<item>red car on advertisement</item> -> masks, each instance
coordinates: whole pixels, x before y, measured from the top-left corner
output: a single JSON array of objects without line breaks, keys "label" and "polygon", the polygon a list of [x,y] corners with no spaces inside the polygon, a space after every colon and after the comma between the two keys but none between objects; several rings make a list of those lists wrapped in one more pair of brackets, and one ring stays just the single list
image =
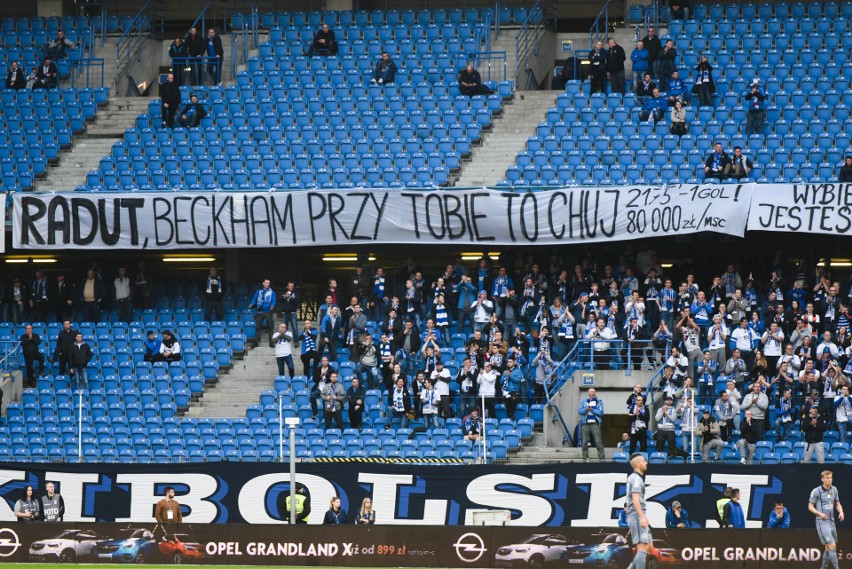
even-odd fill
[{"label": "red car on advertisement", "polygon": [[191,562],[199,560],[205,556],[203,545],[194,541],[190,535],[186,534],[172,534],[158,544],[160,554],[169,560],[176,564]]}]

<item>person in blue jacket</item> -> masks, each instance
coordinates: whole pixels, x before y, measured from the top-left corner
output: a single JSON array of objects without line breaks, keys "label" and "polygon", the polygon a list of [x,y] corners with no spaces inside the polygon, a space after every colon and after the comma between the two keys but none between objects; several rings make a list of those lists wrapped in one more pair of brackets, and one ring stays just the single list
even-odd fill
[{"label": "person in blue jacket", "polygon": [[638,91],[638,88],[642,81],[644,74],[649,71],[649,51],[644,47],[643,42],[639,41],[636,45],[636,48],[632,51],[631,55],[634,91]]},{"label": "person in blue jacket", "polygon": [[653,96],[648,100],[644,102],[640,114],[640,120],[645,121],[653,119],[654,123],[663,119],[668,106],[666,99],[660,95],[660,90],[656,87],[653,91]]},{"label": "person in blue jacket", "polygon": [[671,73],[671,77],[668,82],[668,86],[666,94],[668,103],[670,107],[673,107],[678,100],[684,105],[689,101],[687,99],[688,95],[687,90],[683,81],[679,76],[679,72],[675,70]]},{"label": "person in blue jacket", "polygon": [[503,395],[508,417],[513,419],[521,394],[521,386],[524,379],[521,366],[517,365],[516,358],[510,355],[507,361],[507,369],[503,371],[504,383],[504,393]]},{"label": "person in blue jacket", "polygon": [[263,279],[261,287],[253,294],[249,309],[255,309],[254,319],[256,328],[254,340],[257,345],[259,342],[262,327],[266,329],[268,334],[268,342],[271,343],[273,332],[273,317],[272,313],[276,306],[276,293],[271,287],[271,283],[270,279]]},{"label": "person in blue jacket", "polygon": [[323,522],[326,525],[342,525],[347,523],[347,512],[341,508],[341,499],[336,496],[331,498],[329,510],[326,513]]},{"label": "person in blue jacket", "polygon": [[339,309],[337,305],[332,305],[329,311],[323,318],[320,327],[320,338],[318,351],[321,356],[327,346],[329,355],[329,360],[333,362],[336,361],[336,351],[342,328],[342,319],[339,313]]},{"label": "person in blue jacket", "polygon": [[790,516],[788,510],[783,504],[784,503],[779,501],[774,503],[774,507],[769,516],[767,527],[774,529],[788,529],[790,526]]},{"label": "person in blue jacket", "polygon": [[153,330],[147,330],[147,339],[145,342],[145,352],[143,357],[144,361],[153,362],[155,356],[159,354],[159,350],[161,342]]},{"label": "person in blue jacket", "polygon": [[731,500],[725,504],[723,508],[722,527],[731,528],[745,528],[745,517],[742,507],[739,502],[740,494],[739,489],[734,488],[731,492]]},{"label": "person in blue jacket", "polygon": [[679,501],[674,501],[671,507],[666,514],[666,528],[689,528],[690,526],[688,515],[688,512],[684,509]]},{"label": "person in blue jacket", "polygon": [[459,333],[463,332],[465,321],[469,322],[471,330],[475,328],[473,304],[477,301],[477,290],[470,277],[466,275],[462,275],[458,283],[453,286],[455,292],[458,296],[458,302],[457,307],[459,312],[458,329]]},{"label": "person in blue jacket", "polygon": [[760,78],[754,78],[750,87],[743,95],[747,111],[746,116],[746,124],[745,131],[747,135],[756,134],[761,134],[764,127],[766,115],[766,102],[768,98],[767,92],[760,84]]}]

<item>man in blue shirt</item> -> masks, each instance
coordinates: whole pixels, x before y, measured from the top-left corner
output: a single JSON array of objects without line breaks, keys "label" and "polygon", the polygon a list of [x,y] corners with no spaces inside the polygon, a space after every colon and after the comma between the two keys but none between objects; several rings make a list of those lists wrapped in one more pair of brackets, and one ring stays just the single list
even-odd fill
[{"label": "man in blue shirt", "polygon": [[668,104],[665,98],[661,96],[658,88],[654,88],[652,92],[652,97],[644,102],[639,116],[642,121],[652,120],[655,122],[662,120],[665,114]]},{"label": "man in blue shirt", "polygon": [[765,106],[765,102],[768,98],[767,92],[761,87],[759,78],[754,78],[750,87],[743,95],[747,108],[745,132],[747,135],[756,134],[761,134],[763,130],[766,115]]},{"label": "man in blue shirt", "polygon": [[774,503],[774,507],[770,514],[767,526],[769,528],[788,529],[790,526],[790,516],[788,510],[783,504],[784,503],[779,501]]},{"label": "man in blue shirt", "polygon": [[667,94],[667,98],[669,106],[674,106],[676,101],[680,101],[683,105],[687,103],[687,90],[682,79],[679,78],[679,71],[673,71],[668,83]]},{"label": "man in blue shirt", "polygon": [[272,342],[273,311],[276,305],[276,293],[271,288],[271,283],[270,279],[264,279],[261,287],[253,294],[249,309],[255,309],[254,319],[256,328],[254,340],[256,344],[259,343],[262,328],[266,329],[268,333],[268,342]]}]

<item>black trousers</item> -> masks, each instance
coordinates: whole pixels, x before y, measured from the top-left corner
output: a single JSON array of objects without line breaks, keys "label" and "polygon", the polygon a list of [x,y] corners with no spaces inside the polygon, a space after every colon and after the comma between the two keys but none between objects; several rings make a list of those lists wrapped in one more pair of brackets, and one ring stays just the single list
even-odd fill
[{"label": "black trousers", "polygon": [[647,428],[639,429],[630,434],[630,453],[637,452],[647,452]]},{"label": "black trousers", "polygon": [[325,429],[332,428],[332,421],[335,427],[342,430],[344,428],[342,416],[342,409],[339,409],[335,411],[326,410],[324,411]]},{"label": "black trousers", "polygon": [[42,375],[44,371],[45,357],[40,353],[29,355],[25,355],[24,358],[25,359],[26,375],[27,384],[34,387],[36,384],[36,377],[34,374],[34,363],[39,362],[39,375]]},{"label": "black trousers", "polygon": [[657,452],[663,452],[662,448],[668,444],[668,455],[672,457],[677,455],[676,439],[674,430],[666,430],[658,429],[656,433],[656,448]]}]

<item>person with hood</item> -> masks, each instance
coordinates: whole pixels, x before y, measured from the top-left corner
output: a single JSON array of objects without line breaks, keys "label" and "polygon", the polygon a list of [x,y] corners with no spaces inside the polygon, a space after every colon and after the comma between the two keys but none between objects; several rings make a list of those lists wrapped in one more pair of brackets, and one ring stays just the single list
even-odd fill
[{"label": "person with hood", "polygon": [[162,338],[158,353],[154,358],[154,361],[159,361],[172,362],[181,360],[181,348],[179,343],[170,330],[164,330],[162,333]]}]

